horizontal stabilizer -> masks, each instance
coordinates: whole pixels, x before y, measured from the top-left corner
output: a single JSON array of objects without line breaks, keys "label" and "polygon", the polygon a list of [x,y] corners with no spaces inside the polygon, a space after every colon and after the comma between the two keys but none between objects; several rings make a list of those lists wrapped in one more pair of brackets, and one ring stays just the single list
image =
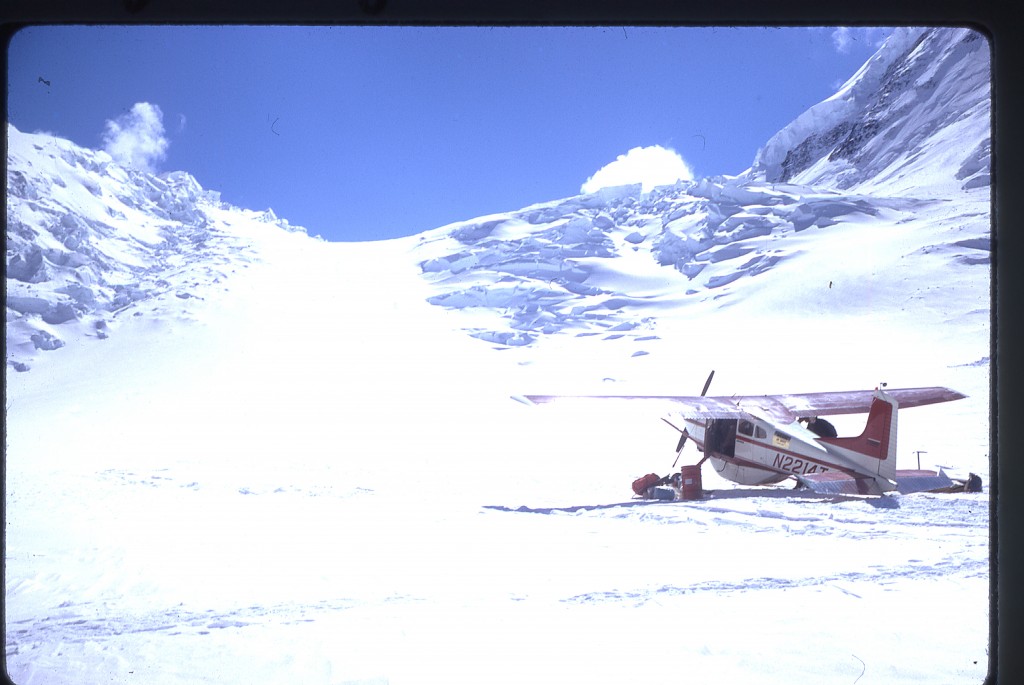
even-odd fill
[{"label": "horizontal stabilizer", "polygon": [[[798,480],[805,486],[817,493],[828,494],[877,495],[882,494],[882,489],[876,480],[869,478],[856,478],[834,471],[798,476]],[[941,469],[937,472],[925,470],[900,470],[896,472],[897,492],[905,494],[942,491],[950,489],[957,484]]]},{"label": "horizontal stabilizer", "polygon": [[878,496],[884,494],[885,490],[880,485],[877,480],[869,477],[854,477],[835,471],[796,476],[800,483],[815,492],[823,494],[868,495]]},{"label": "horizontal stabilizer", "polygon": [[897,491],[902,494],[907,494],[919,492],[928,492],[951,487],[954,483],[941,468],[938,473],[924,470],[901,470],[896,472],[897,486]]}]

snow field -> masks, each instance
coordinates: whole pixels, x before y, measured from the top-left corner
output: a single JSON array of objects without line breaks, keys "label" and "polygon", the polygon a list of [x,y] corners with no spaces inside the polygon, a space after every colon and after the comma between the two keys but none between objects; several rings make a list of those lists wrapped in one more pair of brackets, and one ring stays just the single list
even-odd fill
[{"label": "snow field", "polygon": [[[333,246],[268,233],[263,260],[233,278],[221,296],[188,302],[193,323],[133,321],[85,353],[89,374],[69,356],[23,375],[11,397],[11,459],[8,474],[8,664],[18,683],[52,682],[53,676],[84,683],[135,678],[153,683],[312,682],[622,682],[636,676],[638,654],[664,654],[665,667],[696,677],[779,683],[812,671],[821,682],[848,682],[859,675],[906,682],[955,673],[969,680],[984,673],[987,500],[984,495],[895,497],[895,509],[864,500],[809,501],[776,489],[690,503],[574,508],[629,501],[628,481],[647,470],[668,470],[676,433],[652,416],[549,411],[512,402],[507,390],[546,391],[535,383],[632,386],[658,376],[663,385],[700,387],[708,362],[727,361],[729,348],[702,359],[703,344],[684,337],[679,373],[666,374],[665,352],[681,341],[666,335],[652,355],[660,375],[636,371],[649,361],[588,340],[575,347],[541,344],[530,361],[520,349],[501,352],[452,328],[452,314],[412,295],[422,287],[413,269],[386,271],[408,244]],[[722,366],[714,386],[744,382],[744,392],[778,380],[778,369],[758,360]],[[380,290],[395,316],[359,297],[360,289]],[[957,605],[955,631],[941,628],[950,603]],[[705,488],[727,486],[706,469]],[[58,397],[48,390],[57,379],[67,379]],[[609,369],[612,380],[596,381],[595,369]]]}]

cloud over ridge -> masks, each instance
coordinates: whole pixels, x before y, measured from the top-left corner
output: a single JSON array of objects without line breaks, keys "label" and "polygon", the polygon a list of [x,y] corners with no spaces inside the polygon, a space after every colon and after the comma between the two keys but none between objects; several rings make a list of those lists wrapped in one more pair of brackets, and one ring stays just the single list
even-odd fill
[{"label": "cloud over ridge", "polygon": [[135,104],[129,112],[106,122],[106,129],[103,135],[104,150],[118,163],[145,171],[153,172],[157,163],[165,159],[169,141],[165,135],[162,112],[158,106],[147,102],[140,102]]},{"label": "cloud over ridge", "polygon": [[592,193],[602,188],[642,183],[644,193],[660,185],[670,185],[679,180],[692,180],[693,173],[689,166],[675,150],[657,145],[653,146],[633,148],[597,171],[581,186],[581,193]]}]

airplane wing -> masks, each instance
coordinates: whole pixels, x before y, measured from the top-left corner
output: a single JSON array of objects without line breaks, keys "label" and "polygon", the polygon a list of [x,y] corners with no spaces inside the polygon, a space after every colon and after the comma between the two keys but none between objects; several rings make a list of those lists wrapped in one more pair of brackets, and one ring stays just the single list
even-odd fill
[{"label": "airplane wing", "polygon": [[[772,400],[777,401],[798,417],[822,416],[868,412],[874,395],[874,391],[849,391],[778,395],[770,396]],[[965,398],[966,395],[944,387],[921,387],[923,388],[887,389],[882,391],[896,400],[900,409],[920,406]]]},{"label": "airplane wing", "polygon": [[654,411],[670,411],[685,417],[697,419],[718,418],[737,418],[747,413],[735,402],[739,398],[718,397],[650,395],[525,395],[528,404],[545,404],[555,402],[582,406],[596,401],[607,402],[625,402],[631,407],[649,406]]},{"label": "airplane wing", "polygon": [[[868,412],[874,395],[874,390],[829,392],[754,396],[679,396],[657,395],[600,395],[578,396],[552,395],[523,395],[527,403],[542,404],[556,401],[578,403],[598,400],[628,402],[630,406],[645,404],[662,411],[668,411],[686,418],[700,419],[715,418],[739,418],[747,414],[761,415],[770,420],[784,424],[792,423],[799,418]],[[901,409],[960,399],[967,396],[943,386],[885,390],[884,392],[895,399]]]}]

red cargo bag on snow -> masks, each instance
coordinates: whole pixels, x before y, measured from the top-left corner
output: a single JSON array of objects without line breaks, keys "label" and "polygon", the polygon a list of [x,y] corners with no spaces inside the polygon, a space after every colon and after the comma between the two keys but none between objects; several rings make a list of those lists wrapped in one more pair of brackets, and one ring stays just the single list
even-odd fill
[{"label": "red cargo bag on snow", "polygon": [[650,473],[633,481],[632,486],[633,492],[639,496],[643,497],[648,489],[658,484],[662,479],[658,474]]}]

